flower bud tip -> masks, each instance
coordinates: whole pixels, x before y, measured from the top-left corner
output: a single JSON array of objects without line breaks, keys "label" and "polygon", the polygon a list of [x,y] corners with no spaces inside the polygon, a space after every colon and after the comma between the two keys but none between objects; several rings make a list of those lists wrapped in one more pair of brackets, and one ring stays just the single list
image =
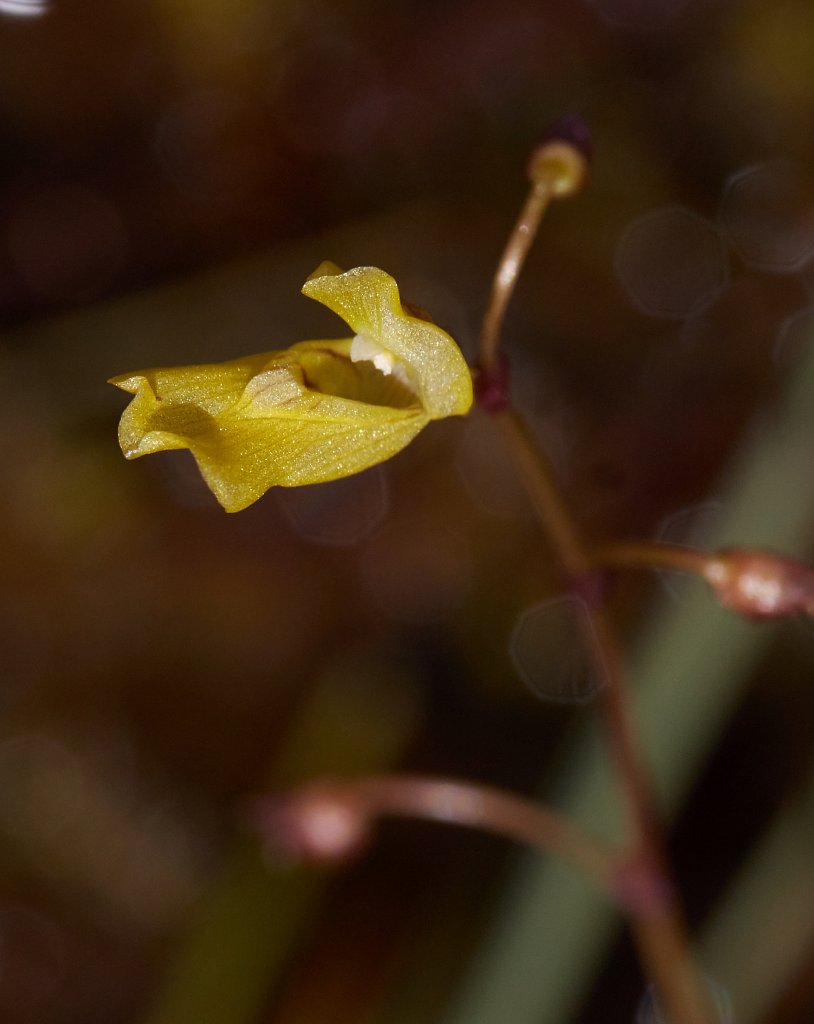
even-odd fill
[{"label": "flower bud tip", "polygon": [[532,182],[549,185],[554,197],[565,197],[575,194],[584,183],[592,153],[592,142],[587,127],[581,119],[571,116],[555,122],[543,135],[531,154],[527,168],[528,175]]},{"label": "flower bud tip", "polygon": [[814,570],[806,564],[795,559],[765,551],[742,548],[727,548],[719,551],[707,561],[704,575],[722,605],[748,618],[762,620],[800,613],[811,615],[814,611]]},{"label": "flower bud tip", "polygon": [[568,143],[581,153],[586,162],[590,163],[593,155],[593,141],[589,130],[585,122],[576,115],[567,115],[553,122],[543,134],[539,140],[538,145],[553,142]]},{"label": "flower bud tip", "polygon": [[361,852],[369,839],[369,822],[363,807],[355,800],[332,792],[326,787],[305,787],[293,793],[267,797],[255,803],[251,817],[253,826],[262,836],[271,852],[298,861],[327,862],[347,859]]}]

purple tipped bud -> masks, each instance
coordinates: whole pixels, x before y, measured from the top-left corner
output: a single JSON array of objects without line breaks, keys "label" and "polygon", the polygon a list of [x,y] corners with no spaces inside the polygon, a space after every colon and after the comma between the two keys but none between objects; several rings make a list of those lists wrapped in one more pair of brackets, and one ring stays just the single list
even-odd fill
[{"label": "purple tipped bud", "polygon": [[575,115],[568,115],[558,119],[549,126],[540,137],[538,145],[542,145],[550,142],[561,142],[568,143],[579,151],[586,161],[590,162],[593,156],[593,141],[589,130],[585,122],[579,117]]},{"label": "purple tipped bud", "polygon": [[564,198],[572,195],[579,191],[585,181],[592,148],[590,136],[583,122],[572,116],[559,121],[549,129],[535,147],[531,154],[527,167],[527,175],[535,185],[547,188],[553,197]]}]

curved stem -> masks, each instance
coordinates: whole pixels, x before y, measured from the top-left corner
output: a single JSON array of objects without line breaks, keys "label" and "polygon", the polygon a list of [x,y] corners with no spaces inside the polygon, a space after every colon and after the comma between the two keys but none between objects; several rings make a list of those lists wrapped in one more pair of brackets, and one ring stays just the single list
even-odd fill
[{"label": "curved stem", "polygon": [[[493,420],[507,442],[541,523],[551,542],[552,548],[567,583],[583,578],[595,570],[596,564],[583,544],[554,477],[553,468],[545,455],[537,446],[524,420],[516,409],[510,407],[494,415]],[[598,667],[605,684],[602,690],[603,710],[608,724],[615,762],[634,823],[638,823],[639,841],[653,834],[655,822],[646,774],[640,765],[624,687],[625,674],[619,649],[606,615],[601,609],[586,602],[587,615],[597,643],[588,647],[597,651]]]},{"label": "curved stem", "polygon": [[[661,893],[663,898],[655,903],[628,909],[631,926],[642,962],[660,994],[672,1024],[709,1024],[714,1018],[709,998],[689,951],[687,932],[663,849],[660,824],[644,763],[637,744],[625,682],[625,668],[616,638],[604,610],[586,602],[587,619],[593,631],[596,643],[586,645],[596,653],[597,667],[605,682],[601,695],[601,706],[607,729],[615,772],[628,809],[633,838],[633,858],[648,888]],[[566,581],[593,571],[596,565],[583,543],[560,492],[549,460],[535,444],[519,412],[509,408],[495,414],[495,422],[507,441]]]},{"label": "curved stem", "polygon": [[706,579],[708,566],[711,557],[708,553],[696,548],[660,542],[622,542],[601,547],[593,553],[593,561],[599,565],[617,568],[669,569],[692,573]]},{"label": "curved stem", "polygon": [[[518,277],[542,219],[552,199],[571,196],[581,188],[585,178],[590,146],[584,126],[560,124],[533,152],[527,169],[531,183],[530,191],[498,264],[482,325],[479,367],[488,374],[496,369],[501,331],[506,311]],[[575,136],[583,136],[578,141]]]},{"label": "curved stem", "polygon": [[721,605],[747,618],[760,621],[795,614],[814,616],[814,569],[803,561],[757,548],[728,547],[711,553],[692,548],[660,543],[628,543],[608,545],[598,550],[594,557],[599,565],[623,568],[667,568],[695,574],[706,582]]},{"label": "curved stem", "polygon": [[480,364],[487,372],[496,366],[501,331],[506,311],[519,274],[543,216],[555,193],[553,181],[547,178],[533,182],[527,199],[502,255],[492,286],[486,312],[483,321],[480,344]]},{"label": "curved stem", "polygon": [[[627,807],[632,835],[632,859],[638,883],[657,898],[627,904],[631,926],[643,965],[655,984],[671,1024],[710,1024],[715,1016],[706,989],[690,954],[686,928],[664,852],[660,823],[646,768],[635,735],[622,655],[611,625],[598,600],[602,587],[595,587],[598,571],[607,564],[659,565],[671,559],[674,566],[698,572],[703,555],[673,546],[621,545],[592,557],[583,541],[557,483],[553,467],[536,442],[523,418],[510,404],[503,381],[498,401],[485,404],[514,458],[567,585],[586,594],[586,628],[593,631],[594,643],[586,643],[606,684],[601,691],[601,705],[609,739],[615,773]],[[554,195],[569,194],[582,177],[578,164],[571,165],[571,174],[560,178],[564,166],[556,161],[573,156],[573,150],[559,146],[553,151],[542,147],[532,171],[532,188],[507,245],[493,283],[481,336],[480,370],[492,378],[498,369],[500,332],[515,283],[545,209]],[[564,192],[556,188],[557,179],[568,183]]]},{"label": "curved stem", "polygon": [[372,777],[341,784],[343,792],[351,791],[363,800],[372,814],[416,817],[479,829],[536,847],[542,851],[559,857],[585,873],[610,894],[614,895],[617,859],[600,844],[589,837],[579,828],[554,812],[526,798],[495,788],[458,780],[404,775]]},{"label": "curved stem", "polygon": [[537,442],[520,414],[511,405],[493,415],[492,420],[504,438],[515,461],[539,519],[555,548],[560,565],[568,581],[573,581],[591,572],[594,566],[579,540],[570,513],[551,472],[542,472],[540,465],[541,455]]}]

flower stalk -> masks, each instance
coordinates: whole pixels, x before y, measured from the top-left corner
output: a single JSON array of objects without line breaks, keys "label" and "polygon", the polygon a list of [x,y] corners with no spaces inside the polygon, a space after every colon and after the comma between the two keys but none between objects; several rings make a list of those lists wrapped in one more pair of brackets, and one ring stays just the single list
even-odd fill
[{"label": "flower stalk", "polygon": [[[531,184],[527,198],[499,262],[482,325],[479,364],[483,373],[492,373],[498,362],[501,332],[506,312],[519,276],[542,219],[552,200],[571,196],[583,186],[587,170],[589,145],[585,133],[577,127],[575,122],[564,123],[537,146],[528,164],[528,174]],[[577,137],[570,142],[567,136]]]},{"label": "flower stalk", "polygon": [[707,552],[695,548],[663,543],[629,542],[607,546],[597,551],[593,558],[600,565],[617,568],[670,569],[697,575],[706,582],[721,605],[746,618],[758,621],[798,614],[814,616],[814,568],[799,560],[761,549],[733,547]]},{"label": "flower stalk", "polygon": [[[687,931],[663,847],[661,828],[644,761],[635,737],[626,685],[626,673],[616,637],[604,609],[595,602],[586,602],[587,617],[596,641],[589,645],[605,684],[601,692],[601,708],[611,748],[613,767],[628,810],[632,874],[636,888],[651,894],[649,900],[628,905],[628,918],[644,969],[654,984],[671,1024],[711,1024],[716,1018],[703,981],[690,953]],[[488,302],[481,339],[480,371],[489,383],[500,363],[500,334],[509,299],[544,212],[554,195],[569,195],[577,190],[585,174],[585,151],[564,137],[545,144],[532,162],[531,190],[500,262]],[[519,412],[511,407],[507,387],[500,403],[486,406],[514,459],[567,585],[582,589],[585,580],[603,569],[602,563],[591,556],[568,509],[550,461],[538,447]],[[556,189],[553,167],[565,149],[572,151],[571,172],[562,178],[568,187]],[[556,142],[556,159],[548,163],[545,146]],[[482,382],[475,394],[485,391]]]},{"label": "flower stalk", "polygon": [[560,815],[528,799],[495,788],[454,779],[404,775],[391,775],[339,780],[318,780],[278,796],[267,797],[257,802],[255,821],[272,849],[303,859],[336,860],[358,853],[367,840],[377,819],[384,817],[405,817],[436,821],[457,826],[477,829],[531,846],[565,861],[590,878],[612,898],[624,899],[625,887],[617,884],[618,858]]}]

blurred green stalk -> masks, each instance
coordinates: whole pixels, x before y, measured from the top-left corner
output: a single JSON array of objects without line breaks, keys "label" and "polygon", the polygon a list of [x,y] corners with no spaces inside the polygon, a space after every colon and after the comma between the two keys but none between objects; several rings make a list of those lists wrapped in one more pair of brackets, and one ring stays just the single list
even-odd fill
[{"label": "blurred green stalk", "polygon": [[[316,913],[321,893],[331,874],[311,867],[274,867],[264,856],[257,841],[240,837],[221,874],[201,900],[152,1010],[143,1018],[143,1024],[251,1024],[258,1021],[280,971]],[[357,666],[352,678],[329,672],[302,709],[298,720],[272,767],[267,787],[276,789],[323,775],[349,775],[385,770],[398,759],[414,726],[414,709],[404,679],[388,680],[382,665],[366,673]]]},{"label": "blurred green stalk", "polygon": [[803,792],[779,813],[732,883],[704,932],[701,944],[702,960],[710,975],[722,984],[731,998],[738,1024],[756,1024],[767,1015],[781,991],[803,970],[814,943],[814,777],[812,773]]}]

